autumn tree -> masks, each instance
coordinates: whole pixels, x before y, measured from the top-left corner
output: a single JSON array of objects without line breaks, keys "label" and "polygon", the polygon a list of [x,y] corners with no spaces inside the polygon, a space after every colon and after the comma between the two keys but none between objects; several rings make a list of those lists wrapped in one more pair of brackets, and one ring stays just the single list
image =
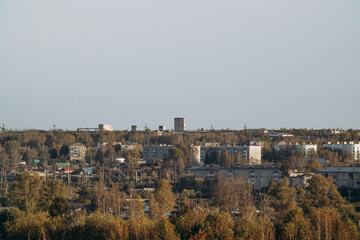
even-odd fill
[{"label": "autumn tree", "polygon": [[91,214],[86,218],[84,227],[83,232],[83,239],[107,239],[109,240],[114,239],[128,239],[128,230],[123,220],[117,218],[117,219],[110,215],[103,215],[98,212],[94,212],[96,213]]},{"label": "autumn tree", "polygon": [[11,187],[9,193],[9,198],[11,203],[15,206],[19,207],[19,209],[28,212],[33,212],[38,210],[41,197],[41,190],[43,187],[43,182],[40,178],[38,174],[34,174],[29,172],[25,172],[17,176],[16,180]]},{"label": "autumn tree", "polygon": [[318,159],[312,158],[307,162],[307,163],[305,167],[306,172],[307,172],[311,173],[316,171],[322,168],[321,164],[316,160]]},{"label": "autumn tree", "polygon": [[252,191],[249,185],[245,181],[242,177],[235,177],[227,178],[229,177],[224,177],[219,173],[214,184],[213,197],[213,204],[219,207],[224,210],[231,211],[239,211],[243,217],[247,217],[250,218],[254,216],[255,212],[254,201]]},{"label": "autumn tree", "polygon": [[18,141],[14,140],[13,140],[5,143],[5,151],[8,155],[11,160],[11,165],[16,168],[20,160],[21,153],[20,152],[20,144]]},{"label": "autumn tree", "polygon": [[285,217],[284,223],[281,225],[281,229],[282,233],[284,239],[304,239],[309,238],[311,234],[309,230],[310,229],[310,225],[308,221],[304,218],[303,212],[301,208],[294,208],[289,211]]},{"label": "autumn tree", "polygon": [[9,194],[9,200],[11,204],[26,212],[47,211],[52,204],[53,206],[55,198],[61,198],[65,199],[65,195],[66,193],[64,184],[59,180],[50,181],[46,183],[36,174],[30,172],[27,172],[17,175],[16,179],[10,189]]},{"label": "autumn tree", "polygon": [[31,213],[23,214],[15,220],[13,225],[9,226],[7,230],[8,231],[9,239],[47,239],[48,233],[46,226],[50,223],[50,218],[46,212],[40,212],[38,213]]},{"label": "autumn tree", "polygon": [[226,150],[223,150],[221,154],[221,159],[220,157],[221,163],[221,165],[224,166],[232,166],[234,163],[234,159],[232,155]]},{"label": "autumn tree", "polygon": [[70,213],[70,207],[67,201],[64,197],[56,197],[53,201],[49,208],[49,212],[52,217],[59,216],[69,215]]},{"label": "autumn tree", "polygon": [[175,201],[175,198],[172,192],[172,187],[168,181],[164,179],[161,179],[158,184],[158,186],[155,191],[154,196],[155,199],[160,207],[162,214],[164,214],[171,213],[173,209]]},{"label": "autumn tree", "polygon": [[180,215],[176,217],[174,221],[175,221],[176,228],[178,233],[180,233],[181,239],[188,239],[192,236],[194,236],[200,231],[205,229],[205,224],[206,218],[208,214],[208,210],[203,208],[198,207],[198,208],[191,210],[189,210]]},{"label": "autumn tree", "polygon": [[227,240],[233,239],[234,231],[233,233],[234,224],[233,220],[228,212],[218,213],[220,212],[214,212],[210,214],[209,214],[206,219],[206,227],[205,229],[209,239],[212,239]]},{"label": "autumn tree", "polygon": [[257,225],[255,237],[254,239],[265,240],[275,240],[275,230],[273,222],[267,217],[258,217],[256,224]]},{"label": "autumn tree", "polygon": [[321,207],[330,206],[338,208],[342,207],[345,203],[345,200],[338,191],[331,178],[326,178],[320,175],[315,175],[308,181],[309,185],[307,191],[299,189],[298,201],[300,205],[306,213],[309,212],[312,207]]},{"label": "autumn tree", "polygon": [[271,205],[275,210],[277,216],[278,214],[278,219],[281,223],[288,211],[296,206],[296,193],[295,188],[288,186],[290,185],[289,180],[288,178],[284,178],[280,183],[271,182],[269,189],[269,194],[271,197]]},{"label": "autumn tree", "polygon": [[163,218],[156,222],[155,227],[153,233],[154,236],[153,239],[166,240],[180,240],[180,237],[178,233],[176,232],[175,227],[168,219],[164,218]]},{"label": "autumn tree", "polygon": [[255,221],[244,218],[242,218],[236,220],[234,226],[234,235],[235,239],[242,239],[246,240],[255,239],[255,236],[257,232],[257,225]]},{"label": "autumn tree", "polygon": [[129,234],[129,239],[138,240],[152,240],[154,235],[153,234],[154,226],[155,222],[150,220],[147,216],[141,216],[143,217],[134,218],[129,220],[128,224]]}]

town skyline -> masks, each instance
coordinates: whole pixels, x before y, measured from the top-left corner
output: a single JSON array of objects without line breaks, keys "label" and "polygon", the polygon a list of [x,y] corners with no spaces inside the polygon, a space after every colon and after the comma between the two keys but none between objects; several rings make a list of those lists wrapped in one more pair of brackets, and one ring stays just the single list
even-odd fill
[{"label": "town skyline", "polygon": [[[312,129],[316,130],[329,129],[344,130],[344,131],[352,129],[352,130],[356,130],[360,129],[360,127],[356,128],[352,127],[347,128],[339,127],[284,127],[286,126],[272,127],[252,126],[245,122],[241,126],[241,124],[236,128],[232,128],[226,127],[218,128],[212,123],[205,125],[205,124],[200,127],[194,128],[188,127],[188,121],[185,131],[209,131],[213,130],[215,131],[224,130],[235,131],[239,131],[247,129],[262,129],[280,131],[280,130],[297,129]],[[4,123],[0,124],[0,130],[15,131],[39,130],[48,131],[58,130],[67,131],[76,131],[80,129],[94,129],[98,128],[99,122],[89,125],[73,126],[69,127],[65,127],[61,123],[60,125],[54,124],[44,127],[27,127],[23,128],[14,126],[13,124],[8,125]],[[132,126],[137,126],[138,131],[143,131],[149,129],[153,131],[158,130],[160,126],[164,126],[168,130],[174,130],[174,123],[169,121],[165,121],[169,124],[163,124],[160,122],[156,126],[156,123],[149,125],[148,122],[142,123],[143,124],[132,123],[126,127],[125,124],[114,124],[110,122],[103,123],[112,125],[112,131],[131,131]]]}]

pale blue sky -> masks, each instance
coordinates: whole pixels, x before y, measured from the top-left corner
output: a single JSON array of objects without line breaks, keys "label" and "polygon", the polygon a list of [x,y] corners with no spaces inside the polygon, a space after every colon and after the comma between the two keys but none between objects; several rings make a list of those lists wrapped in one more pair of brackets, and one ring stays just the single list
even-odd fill
[{"label": "pale blue sky", "polygon": [[359,94],[360,84],[360,4],[358,0],[300,0],[126,0],[0,0],[0,124],[5,123],[6,127],[16,129],[32,128],[49,129],[54,124],[61,129],[75,129],[79,127],[96,127],[98,123],[112,123],[115,129],[129,129],[131,124],[137,124],[141,129],[146,124],[153,129],[162,124],[173,129],[173,117],[186,117],[188,129],[209,128],[212,122],[214,128],[242,129],[246,121],[248,128],[360,128]]}]

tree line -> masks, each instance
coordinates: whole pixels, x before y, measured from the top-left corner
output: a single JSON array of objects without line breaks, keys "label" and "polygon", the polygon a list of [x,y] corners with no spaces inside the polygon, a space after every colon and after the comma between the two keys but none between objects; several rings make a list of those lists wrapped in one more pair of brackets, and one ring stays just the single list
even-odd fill
[{"label": "tree line", "polygon": [[0,239],[197,239],[312,239],[316,240],[345,239],[360,239],[357,223],[360,218],[354,207],[343,198],[334,185],[331,178],[315,175],[310,181],[307,189],[291,187],[287,178],[278,184],[274,182],[267,188],[257,191],[253,190],[242,177],[232,178],[225,178],[220,175],[211,184],[211,193],[208,197],[200,196],[198,191],[184,188],[174,191],[174,187],[165,179],[160,180],[154,192],[139,192],[132,186],[122,187],[116,183],[111,186],[100,181],[91,186],[79,188],[77,200],[66,199],[66,185],[59,180],[45,181],[36,174],[28,172],[19,175],[9,189],[9,194],[1,201],[7,208],[0,209]]}]

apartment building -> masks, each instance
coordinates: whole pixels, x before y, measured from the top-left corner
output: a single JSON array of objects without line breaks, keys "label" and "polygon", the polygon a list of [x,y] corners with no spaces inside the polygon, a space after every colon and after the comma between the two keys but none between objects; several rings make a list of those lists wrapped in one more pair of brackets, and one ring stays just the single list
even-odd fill
[{"label": "apartment building", "polygon": [[69,149],[70,161],[74,160],[81,161],[85,161],[86,150],[86,146],[83,144],[79,143],[75,143],[75,144],[70,145]]},{"label": "apartment building", "polygon": [[332,176],[334,184],[339,188],[342,187],[347,187],[359,189],[360,187],[360,167],[326,167],[322,169],[315,172],[315,174],[319,174],[326,177]]},{"label": "apartment building", "polygon": [[200,149],[200,161],[203,162],[205,161],[207,155],[212,151],[216,152],[217,156],[219,160],[223,151],[227,151],[231,155],[235,156],[240,153],[242,158],[247,160],[249,165],[260,165],[261,163],[261,146],[201,146]]},{"label": "apartment building", "polygon": [[284,177],[283,171],[279,168],[270,166],[260,165],[250,165],[246,166],[242,166],[222,167],[206,167],[208,166],[200,167],[193,167],[187,170],[188,175],[193,176],[196,178],[204,179],[215,179],[220,173],[224,177],[241,177],[255,189],[259,189],[270,185],[271,181],[280,182]]},{"label": "apartment building", "polygon": [[100,131],[112,131],[112,124],[99,124],[98,127]]},{"label": "apartment building", "polygon": [[293,145],[286,143],[281,143],[277,145],[274,148],[276,152],[283,151],[289,151],[294,150],[301,153],[303,156],[308,157],[312,154],[316,153],[317,151],[317,145],[313,144],[301,144],[303,145],[297,144]]},{"label": "apartment building", "polygon": [[174,118],[174,132],[179,133],[181,133],[185,131],[186,130],[185,123],[185,118],[181,118],[177,117],[178,118]]},{"label": "apartment building", "polygon": [[158,146],[143,146],[143,160],[148,162],[153,160],[156,159],[161,159],[163,160],[169,157],[170,153],[170,150],[175,146],[169,145],[160,145]]},{"label": "apartment building", "polygon": [[326,149],[333,151],[341,150],[352,154],[354,160],[360,160],[360,144],[356,144],[353,142],[348,142],[350,143],[345,142],[341,144],[338,141],[337,144],[331,144],[330,142],[327,144],[323,144],[323,148]]}]

